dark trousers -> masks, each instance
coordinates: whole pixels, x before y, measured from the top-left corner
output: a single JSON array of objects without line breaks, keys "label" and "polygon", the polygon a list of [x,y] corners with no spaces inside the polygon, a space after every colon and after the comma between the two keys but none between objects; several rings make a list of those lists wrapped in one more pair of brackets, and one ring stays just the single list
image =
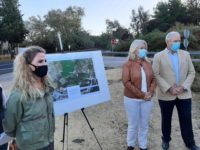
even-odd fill
[{"label": "dark trousers", "polygon": [[161,108],[162,126],[162,140],[168,142],[171,140],[171,123],[173,110],[174,106],[176,106],[178,114],[180,127],[182,137],[184,142],[186,146],[190,148],[191,147],[195,144],[193,132],[192,127],[192,123],[191,104],[191,99],[187,99],[181,100],[177,98],[176,100],[170,101],[159,100],[160,110]]},{"label": "dark trousers", "polygon": [[0,150],[7,150],[7,145],[9,144],[5,144],[0,146]]},{"label": "dark trousers", "polygon": [[[4,118],[4,110],[3,112],[0,108],[0,134],[3,133],[2,119]],[[9,144],[5,144],[0,146],[0,150],[7,150],[7,145]]]},{"label": "dark trousers", "polygon": [[41,149],[38,150],[54,150],[54,142],[51,143],[47,146]]}]

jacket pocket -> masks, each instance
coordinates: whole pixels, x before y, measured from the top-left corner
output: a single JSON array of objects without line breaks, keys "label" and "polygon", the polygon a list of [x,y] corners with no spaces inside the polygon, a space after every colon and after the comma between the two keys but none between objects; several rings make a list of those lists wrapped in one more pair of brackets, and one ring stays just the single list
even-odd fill
[{"label": "jacket pocket", "polygon": [[30,120],[32,121],[21,122],[18,126],[16,138],[18,140],[19,144],[24,145],[36,144],[37,143],[43,142],[45,141],[47,136],[46,134],[47,119],[45,118],[37,118],[39,119]]}]

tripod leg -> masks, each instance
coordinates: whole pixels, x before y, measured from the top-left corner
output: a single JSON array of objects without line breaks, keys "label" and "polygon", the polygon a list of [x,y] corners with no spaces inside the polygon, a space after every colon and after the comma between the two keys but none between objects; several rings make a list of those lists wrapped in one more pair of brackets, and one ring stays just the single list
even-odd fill
[{"label": "tripod leg", "polygon": [[62,150],[64,150],[65,138],[65,125],[67,125],[67,150],[68,150],[68,113],[65,113],[64,116],[63,129],[63,139],[60,141],[64,143],[63,144]]},{"label": "tripod leg", "polygon": [[84,108],[81,109],[81,110],[90,128],[90,129],[92,132],[101,150],[102,150],[102,148],[98,139],[97,138],[97,137],[94,131],[93,132],[94,128],[93,129],[84,111]]},{"label": "tripod leg", "polygon": [[69,134],[68,129],[68,115],[66,116],[67,118],[66,124],[67,128],[67,150],[68,150],[68,132]]}]

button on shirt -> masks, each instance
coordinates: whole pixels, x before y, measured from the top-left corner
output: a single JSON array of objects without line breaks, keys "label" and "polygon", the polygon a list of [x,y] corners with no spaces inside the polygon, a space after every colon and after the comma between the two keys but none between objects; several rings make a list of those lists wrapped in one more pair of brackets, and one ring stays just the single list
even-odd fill
[{"label": "button on shirt", "polygon": [[169,50],[168,55],[171,61],[173,69],[175,73],[176,77],[176,84],[179,85],[179,76],[180,72],[179,67],[179,61],[178,54],[176,53],[172,54]]}]

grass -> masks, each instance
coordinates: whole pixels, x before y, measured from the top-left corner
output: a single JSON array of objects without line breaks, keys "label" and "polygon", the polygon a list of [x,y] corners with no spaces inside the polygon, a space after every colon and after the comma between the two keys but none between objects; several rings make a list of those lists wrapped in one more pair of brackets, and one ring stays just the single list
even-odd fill
[{"label": "grass", "polygon": [[0,61],[10,60],[10,55],[0,55]]}]

